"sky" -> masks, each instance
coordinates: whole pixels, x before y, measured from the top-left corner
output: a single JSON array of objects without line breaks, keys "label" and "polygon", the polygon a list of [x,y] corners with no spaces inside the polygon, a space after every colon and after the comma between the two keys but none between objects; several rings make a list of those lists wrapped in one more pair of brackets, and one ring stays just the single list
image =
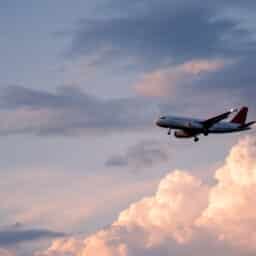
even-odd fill
[{"label": "sky", "polygon": [[255,120],[256,110],[255,63],[256,51],[255,2],[236,0],[209,1],[191,0],[139,0],[121,1],[111,0],[40,1],[24,0],[0,1],[0,118],[0,155],[0,256],[84,256],[99,255],[103,256],[158,255],[164,256],[199,255],[211,252],[229,256],[254,255],[256,251],[254,194],[256,189],[256,146],[255,133],[225,135],[202,137],[198,144],[190,140],[177,140],[155,126],[155,121],[160,114],[169,114],[208,118],[234,107],[248,106],[250,110],[248,118]]}]

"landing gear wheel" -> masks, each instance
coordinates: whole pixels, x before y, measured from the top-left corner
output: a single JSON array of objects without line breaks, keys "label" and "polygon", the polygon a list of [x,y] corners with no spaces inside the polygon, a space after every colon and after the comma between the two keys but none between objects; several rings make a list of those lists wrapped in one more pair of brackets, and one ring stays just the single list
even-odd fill
[{"label": "landing gear wheel", "polygon": [[203,136],[208,136],[209,133],[207,129],[205,130],[204,130],[203,134],[205,135]]},{"label": "landing gear wheel", "polygon": [[194,142],[198,142],[199,140],[198,136],[197,138],[196,136],[194,139]]},{"label": "landing gear wheel", "polygon": [[168,135],[171,135],[171,129],[168,129]]}]

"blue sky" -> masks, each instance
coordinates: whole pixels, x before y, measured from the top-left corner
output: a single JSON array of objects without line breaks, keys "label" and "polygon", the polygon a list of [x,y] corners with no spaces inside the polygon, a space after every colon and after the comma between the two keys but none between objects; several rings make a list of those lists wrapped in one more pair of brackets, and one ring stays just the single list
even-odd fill
[{"label": "blue sky", "polygon": [[[200,116],[206,118],[236,106],[249,105],[251,118],[255,117],[255,60],[256,56],[254,10],[256,6],[253,2],[233,1],[178,1],[134,1],[121,2],[111,0],[97,1],[12,1],[0,2],[0,71],[0,114],[2,122],[0,129],[1,138],[0,151],[2,158],[0,165],[0,196],[4,203],[0,210],[0,230],[13,230],[15,235],[25,237],[23,242],[10,241],[5,244],[0,242],[0,247],[26,255],[50,242],[53,237],[65,235],[88,235],[113,222],[120,211],[131,203],[154,192],[159,181],[166,173],[176,169],[186,169],[207,182],[212,183],[212,171],[205,173],[223,162],[230,149],[241,135],[220,136],[203,138],[198,146],[189,141],[180,141],[167,137],[165,132],[155,127],[154,122],[160,113]],[[31,232],[39,229],[39,236],[33,239],[25,233],[20,233],[15,229]]]}]

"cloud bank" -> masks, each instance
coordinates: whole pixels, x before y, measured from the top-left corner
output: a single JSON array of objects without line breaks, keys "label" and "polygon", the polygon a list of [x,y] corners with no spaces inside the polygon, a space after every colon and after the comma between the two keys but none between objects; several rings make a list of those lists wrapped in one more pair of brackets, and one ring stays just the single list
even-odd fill
[{"label": "cloud bank", "polygon": [[[133,60],[131,66],[141,75],[142,69],[144,73],[141,80],[135,82],[135,92],[141,95],[149,97],[155,96],[159,97],[168,96],[168,102],[174,102],[179,109],[185,106],[188,110],[192,107],[204,109],[206,105],[216,105],[215,101],[218,97],[226,109],[235,105],[249,105],[250,109],[255,109],[255,101],[252,96],[256,93],[254,82],[255,78],[254,66],[256,57],[254,16],[249,12],[255,8],[255,3],[240,1],[203,1],[193,0],[189,2],[185,1],[133,1],[120,5],[115,0],[104,10],[110,12],[94,19],[83,19],[77,25],[72,35],[70,50],[73,56],[89,59],[90,55],[104,52],[95,66],[99,67],[102,63],[107,65],[114,60],[118,59],[127,60]],[[208,63],[208,69],[204,69],[198,74],[185,69],[186,65],[192,64],[198,69],[203,66],[197,63]],[[214,61],[218,62],[215,70],[213,65]],[[231,60],[234,65],[225,65]]]},{"label": "cloud bank", "polygon": [[256,251],[256,238],[255,234],[256,222],[255,194],[256,190],[256,141],[254,137],[246,137],[234,146],[222,167],[217,170],[215,176],[216,184],[212,186],[205,184],[198,178],[194,177],[185,171],[175,170],[162,179],[155,194],[151,197],[145,198],[133,204],[127,209],[121,212],[117,220],[109,227],[84,239],[73,238],[54,241],[51,247],[44,252],[35,254],[39,256],[62,256],[66,255],[81,256],[99,255],[104,256],[132,256],[159,255],[163,256],[172,255],[196,255],[200,254],[215,255],[230,255],[234,256],[243,255],[254,255]]},{"label": "cloud bank", "polygon": [[102,134],[113,132],[130,130],[134,131],[140,129],[151,126],[154,115],[156,111],[156,107],[151,104],[146,100],[134,98],[106,99],[96,97],[85,93],[77,87],[61,87],[55,92],[49,92],[41,90],[30,89],[22,86],[9,86],[0,91],[0,119],[6,121],[1,123],[0,128],[0,135],[17,134],[56,135]]},{"label": "cloud bank", "polygon": [[[221,14],[224,8],[224,4],[213,4],[209,1],[202,2],[196,0],[189,3],[175,1],[171,2],[161,0],[156,3],[155,1],[140,2],[134,1],[130,4],[125,4],[121,6],[117,3],[113,3],[111,7],[114,10],[116,6],[118,10],[113,12],[104,18],[86,19],[82,19],[74,31],[71,46],[71,53],[76,56],[88,56],[93,53],[101,51],[108,52],[107,56],[109,62],[112,58],[121,57],[134,57],[139,61],[136,63],[142,63],[146,69],[161,65],[169,61],[173,61],[179,63],[189,59],[222,56],[239,55],[244,51],[241,46],[248,46],[246,39],[249,35],[248,31],[238,26],[239,22],[235,19]],[[102,59],[104,62],[105,54]]]}]

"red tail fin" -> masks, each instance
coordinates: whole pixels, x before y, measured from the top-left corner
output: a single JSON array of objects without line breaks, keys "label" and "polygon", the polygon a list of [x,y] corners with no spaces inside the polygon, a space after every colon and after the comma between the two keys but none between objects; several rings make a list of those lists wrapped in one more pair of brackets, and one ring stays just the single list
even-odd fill
[{"label": "red tail fin", "polygon": [[248,111],[248,107],[243,107],[238,113],[232,120],[232,121],[230,122],[239,124],[244,125],[246,121]]}]

